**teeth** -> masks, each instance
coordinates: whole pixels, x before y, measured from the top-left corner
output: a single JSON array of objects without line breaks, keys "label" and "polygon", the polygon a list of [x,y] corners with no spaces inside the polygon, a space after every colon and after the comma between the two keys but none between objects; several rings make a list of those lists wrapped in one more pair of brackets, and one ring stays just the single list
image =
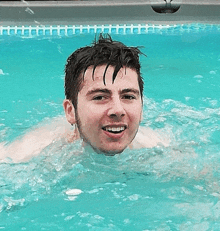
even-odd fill
[{"label": "teeth", "polygon": [[106,127],[105,130],[113,132],[120,132],[126,129],[124,128],[126,127]]}]

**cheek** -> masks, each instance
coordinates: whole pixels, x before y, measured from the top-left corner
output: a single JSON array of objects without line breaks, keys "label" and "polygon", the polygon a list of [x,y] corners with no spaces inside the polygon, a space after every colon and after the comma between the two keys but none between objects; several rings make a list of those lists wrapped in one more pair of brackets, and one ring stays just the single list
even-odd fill
[{"label": "cheek", "polygon": [[81,121],[82,126],[86,126],[86,129],[89,130],[94,129],[94,126],[98,126],[100,122],[105,114],[105,110],[104,112],[103,107],[102,108],[98,107],[96,107],[89,105],[84,105],[80,111],[79,114],[79,118]]},{"label": "cheek", "polygon": [[137,107],[133,107],[133,108],[129,110],[131,112],[129,113],[131,120],[132,118],[132,121],[140,122],[142,114],[142,106],[135,106]]}]

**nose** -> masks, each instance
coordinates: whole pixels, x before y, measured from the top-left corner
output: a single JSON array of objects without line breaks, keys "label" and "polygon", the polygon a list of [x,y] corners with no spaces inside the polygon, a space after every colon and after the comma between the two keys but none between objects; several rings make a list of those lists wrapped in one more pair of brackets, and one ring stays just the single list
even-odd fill
[{"label": "nose", "polygon": [[113,99],[111,103],[110,107],[108,111],[108,116],[112,118],[120,118],[124,116],[125,114],[125,110],[123,104],[119,98],[115,98],[117,99]]}]

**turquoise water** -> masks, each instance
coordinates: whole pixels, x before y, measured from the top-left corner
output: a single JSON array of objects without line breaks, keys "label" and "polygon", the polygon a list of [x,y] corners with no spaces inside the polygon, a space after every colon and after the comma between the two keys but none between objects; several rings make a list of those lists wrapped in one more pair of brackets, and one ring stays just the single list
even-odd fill
[{"label": "turquoise water", "polygon": [[[121,41],[130,46],[145,46],[141,49],[148,57],[141,57],[143,75],[145,84],[144,93],[144,117],[141,125],[161,130],[169,135],[172,141],[168,148],[157,147],[152,149],[128,150],[121,154],[111,157],[102,156],[82,148],[80,141],[73,144],[64,144],[60,141],[51,144],[38,156],[26,163],[16,164],[10,163],[0,163],[0,230],[7,230],[181,230],[185,231],[198,230],[219,230],[220,224],[220,140],[220,53],[219,49],[220,33],[219,26],[207,26],[201,25],[189,31],[183,27],[169,33],[162,30],[130,34],[112,34],[113,39]],[[1,94],[0,109],[0,141],[10,143],[30,131],[42,121],[46,123],[53,117],[64,115],[62,105],[64,97],[64,66],[67,58],[76,48],[92,43],[95,34],[84,33],[70,36],[10,36],[4,35],[0,37],[0,90]],[[80,195],[68,195],[69,189],[81,189]]]}]

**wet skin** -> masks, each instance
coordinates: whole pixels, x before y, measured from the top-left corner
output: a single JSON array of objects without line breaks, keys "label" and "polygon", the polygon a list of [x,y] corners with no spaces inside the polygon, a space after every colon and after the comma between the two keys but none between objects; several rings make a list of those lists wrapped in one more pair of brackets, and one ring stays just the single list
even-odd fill
[{"label": "wet skin", "polygon": [[81,89],[78,94],[78,99],[77,110],[75,111],[72,103],[68,100],[64,100],[64,108],[68,122],[72,124],[77,123],[78,130],[81,137],[85,143],[91,145],[94,150],[99,153],[103,153],[110,155],[122,152],[132,141],[137,133],[141,118],[142,110],[142,103],[137,74],[135,70],[128,68],[122,68],[118,73],[114,82],[112,82],[112,77],[114,70],[114,68],[110,66],[106,72],[105,81],[105,85],[103,81],[103,75],[106,65],[96,67],[94,75],[94,80],[92,77],[93,67],[88,68],[85,74]]}]

